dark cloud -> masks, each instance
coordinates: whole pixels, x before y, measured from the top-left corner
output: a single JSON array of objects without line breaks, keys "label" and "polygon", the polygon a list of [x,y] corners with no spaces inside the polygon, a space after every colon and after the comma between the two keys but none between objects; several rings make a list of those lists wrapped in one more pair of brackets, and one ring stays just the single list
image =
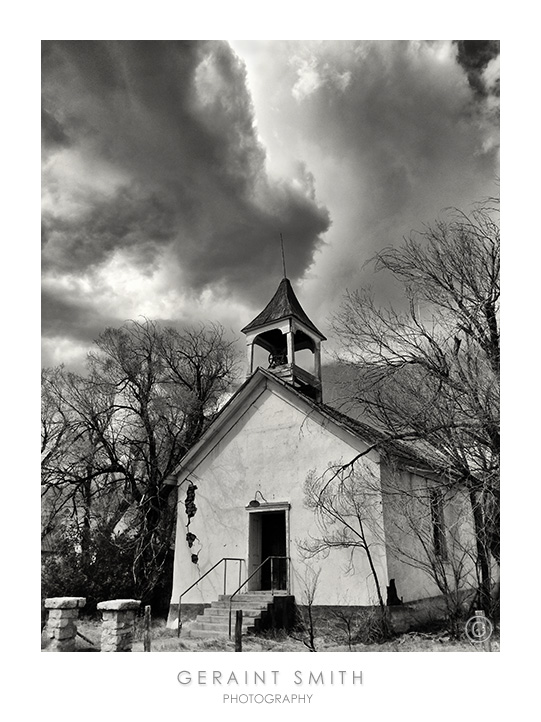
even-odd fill
[{"label": "dark cloud", "polygon": [[[115,307],[97,308],[91,295],[82,295],[75,289],[63,289],[42,287],[41,294],[42,324],[42,337],[45,342],[42,352],[42,366],[54,366],[59,362],[55,357],[55,346],[68,341],[70,346],[74,346],[83,350],[75,364],[70,363],[71,367],[83,373],[85,369],[84,354],[92,348],[94,342],[107,327],[118,327],[130,319],[119,316]],[[178,319],[162,318],[152,318],[164,326],[182,327],[190,324],[181,324]],[[143,316],[137,317],[142,320]]]},{"label": "dark cloud", "polygon": [[66,296],[42,288],[41,298],[42,318],[42,336],[51,338],[67,336],[79,342],[89,343],[99,335],[105,326],[104,319],[99,316],[92,304],[87,301],[79,299],[73,296]]},{"label": "dark cloud", "polygon": [[[272,147],[273,127],[279,125],[282,133],[281,144],[305,159],[316,178],[319,195],[330,207],[334,223],[325,237],[326,244],[313,270],[310,292],[320,319],[339,303],[345,289],[375,283],[373,268],[367,262],[381,247],[400,244],[404,236],[434,220],[445,207],[454,206],[468,210],[472,203],[493,192],[498,164],[498,137],[497,98],[477,95],[472,89],[463,66],[457,60],[458,47],[449,41],[308,41],[302,44],[289,42],[272,49],[253,47],[259,74],[281,74],[284,80],[267,101],[266,84],[260,79],[256,107],[271,107],[264,129],[270,155],[280,147]],[[487,62],[488,52],[476,72],[495,81],[498,65]],[[274,52],[279,69],[267,70],[269,52]]]},{"label": "dark cloud", "polygon": [[[464,183],[461,168],[467,168],[470,175],[493,168],[496,149],[483,149],[483,133],[474,130],[469,95],[460,91],[459,74],[450,72],[450,66],[431,56],[421,44],[417,50],[408,42],[378,42],[367,45],[363,43],[347,45],[335,61],[337,77],[341,77],[348,72],[346,90],[337,83],[328,83],[304,98],[297,111],[307,132],[329,156],[343,159],[345,179],[347,169],[363,180],[359,201],[363,206],[363,222],[388,221],[406,211],[419,221],[428,189],[438,189],[438,202],[443,204],[433,210],[437,213],[445,204],[443,183],[450,181],[457,186]],[[324,54],[313,68],[323,77],[328,59]]]},{"label": "dark cloud", "polygon": [[485,96],[492,92],[499,96],[499,79],[494,87],[487,87],[487,84],[483,77],[483,72],[491,61],[500,55],[500,42],[497,40],[459,40],[455,42],[458,48],[457,55],[457,61],[465,70],[468,78],[468,82],[477,95]]},{"label": "dark cloud", "polygon": [[499,45],[494,41],[261,41],[232,43],[247,63],[250,75],[227,43],[217,41],[61,42],[43,44],[43,137],[44,153],[43,268],[44,274],[43,329],[48,353],[71,339],[78,352],[108,325],[120,325],[128,313],[187,324],[200,318],[218,320],[237,331],[269,301],[281,276],[280,233],[284,236],[288,277],[303,280],[300,297],[307,311],[321,327],[346,290],[374,282],[368,261],[381,247],[396,243],[449,206],[464,208],[492,192],[498,171]]},{"label": "dark cloud", "polygon": [[42,108],[41,115],[41,121],[42,143],[44,150],[61,146],[66,146],[68,143],[68,138],[61,125],[58,120],[51,115],[45,108]]},{"label": "dark cloud", "polygon": [[48,212],[42,213],[43,237],[45,242],[44,269],[51,268],[58,272],[74,272],[83,271],[106,261],[115,250],[122,248],[131,252],[132,259],[150,270],[160,245],[174,238],[176,214],[170,204],[156,194],[148,194],[133,184],[122,188],[110,197],[86,196],[88,207],[83,217],[69,215],[63,216]]},{"label": "dark cloud", "polygon": [[[164,246],[175,250],[183,283],[197,291],[220,280],[228,288],[248,297],[261,289],[261,268],[277,273],[280,263],[278,240],[280,230],[291,239],[290,268],[293,277],[303,275],[329,223],[328,213],[300,188],[270,182],[265,173],[265,153],[255,133],[251,100],[247,91],[244,67],[225,42],[90,41],[43,43],[43,97],[46,147],[50,150],[71,140],[69,151],[89,176],[79,177],[70,193],[58,189],[53,205],[44,211],[45,242],[43,269],[81,273],[107,261],[118,250],[131,253],[132,260],[150,271]],[[46,169],[48,185],[53,190],[61,185],[61,164]]]}]

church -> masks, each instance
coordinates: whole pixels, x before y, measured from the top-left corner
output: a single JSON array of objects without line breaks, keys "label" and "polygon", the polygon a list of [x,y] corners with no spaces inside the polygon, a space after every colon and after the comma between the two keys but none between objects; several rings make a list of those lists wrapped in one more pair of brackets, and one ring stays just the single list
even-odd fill
[{"label": "church", "polygon": [[[281,597],[322,608],[406,604],[442,595],[433,566],[452,578],[458,553],[464,585],[474,572],[465,552],[474,539],[463,494],[456,490],[443,501],[439,494],[446,481],[427,451],[388,437],[383,430],[344,414],[323,402],[321,347],[326,339],[302,308],[289,280],[284,277],[270,302],[242,331],[247,341],[247,377],[194,446],[185,454],[174,478],[178,491],[173,586],[168,625],[182,627],[183,608],[196,606],[207,611],[193,623],[193,629],[208,634],[220,631],[219,607],[244,608],[248,627],[257,615],[253,608],[270,609]],[[343,519],[334,519],[317,505],[318,493],[329,490],[342,473],[344,488],[352,488],[354,511],[346,508]],[[417,528],[410,523],[412,506],[426,511],[417,515]],[[358,509],[359,499],[366,499],[366,510]],[[352,526],[360,521],[362,534]]]}]

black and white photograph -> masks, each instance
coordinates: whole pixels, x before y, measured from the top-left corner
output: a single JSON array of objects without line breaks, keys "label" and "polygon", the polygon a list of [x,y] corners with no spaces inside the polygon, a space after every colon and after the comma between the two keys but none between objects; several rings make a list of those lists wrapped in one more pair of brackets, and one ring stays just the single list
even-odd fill
[{"label": "black and white photograph", "polygon": [[[168,666],[167,683],[188,705],[233,719],[242,713],[317,716],[318,695],[328,715],[339,697],[348,705],[364,693],[369,659],[380,677],[427,653],[453,653],[427,665],[450,675],[458,655],[472,673],[500,650],[500,40],[405,40],[45,39],[41,46],[41,665],[70,665],[60,653],[132,652],[84,662],[85,670]],[[383,719],[403,716],[397,706]]]}]

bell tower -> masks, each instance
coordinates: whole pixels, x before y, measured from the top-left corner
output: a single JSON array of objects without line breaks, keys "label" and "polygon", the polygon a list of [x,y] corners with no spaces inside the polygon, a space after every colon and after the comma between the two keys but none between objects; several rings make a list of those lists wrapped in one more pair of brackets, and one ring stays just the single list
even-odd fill
[{"label": "bell tower", "polygon": [[[262,347],[268,354],[268,367],[274,374],[317,402],[322,401],[321,367],[321,342],[327,340],[311,321],[301,306],[288,279],[284,277],[273,297],[261,313],[241,330],[246,335],[248,362],[248,376],[254,372],[254,346]],[[312,353],[312,362],[310,372],[296,362],[296,354],[307,349]]]}]

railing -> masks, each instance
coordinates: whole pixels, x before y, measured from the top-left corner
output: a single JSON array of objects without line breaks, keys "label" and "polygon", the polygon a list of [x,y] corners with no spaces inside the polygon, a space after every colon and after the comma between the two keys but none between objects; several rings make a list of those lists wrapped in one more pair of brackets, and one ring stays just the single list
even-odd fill
[{"label": "railing", "polygon": [[227,561],[235,561],[239,562],[239,589],[243,586],[240,582],[241,580],[242,564],[240,564],[246,560],[243,558],[235,558],[223,557],[200,577],[189,587],[181,593],[179,597],[178,610],[178,617],[177,636],[180,636],[182,627],[181,612],[181,603],[182,597],[186,594],[222,563],[224,563],[224,582],[223,580],[224,595],[226,594],[227,574]]},{"label": "railing", "polygon": [[[285,556],[269,556],[253,571],[230,597],[229,616],[229,636],[231,639],[232,625],[232,605],[233,599],[240,591],[262,568],[270,559],[271,562],[271,589],[268,591],[274,591],[273,582],[274,578],[273,571],[273,559],[285,559],[289,565],[290,558]],[[289,570],[286,566],[286,591],[289,592],[289,579],[290,577]]]}]

